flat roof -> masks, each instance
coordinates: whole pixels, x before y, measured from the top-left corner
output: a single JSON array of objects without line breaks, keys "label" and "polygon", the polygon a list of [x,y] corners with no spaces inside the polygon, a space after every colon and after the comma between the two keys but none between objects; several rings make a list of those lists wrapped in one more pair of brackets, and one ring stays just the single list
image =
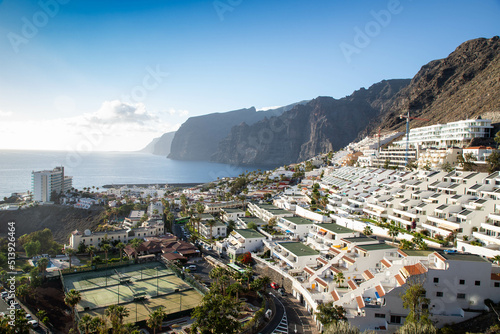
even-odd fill
[{"label": "flat roof", "polygon": [[342,240],[353,243],[360,242],[369,242],[374,241],[372,242],[377,242],[377,240],[373,238],[366,237],[365,235],[361,235],[358,237],[348,237],[342,238]]},{"label": "flat roof", "polygon": [[404,253],[408,256],[420,256],[425,257],[432,253],[433,253],[433,251],[425,250],[416,250],[402,249],[404,250],[399,250]]},{"label": "flat roof", "polygon": [[282,219],[284,219],[298,225],[301,225],[314,224],[314,222],[308,219],[307,219],[300,217],[285,217]]},{"label": "flat roof", "polygon": [[244,212],[242,209],[232,208],[222,208],[221,210],[228,213],[231,213]]},{"label": "flat roof", "polygon": [[396,247],[390,245],[385,243],[377,243],[373,244],[368,244],[355,246],[362,249],[368,252],[370,251],[381,250],[392,249],[396,249]]},{"label": "flat roof", "polygon": [[316,226],[330,231],[337,234],[348,233],[352,233],[355,231],[335,223],[323,223],[321,224],[316,224]]},{"label": "flat roof", "polygon": [[259,232],[253,229],[235,229],[234,231],[240,235],[244,238],[265,238],[265,236]]},{"label": "flat roof", "polygon": [[257,224],[258,225],[263,225],[267,224],[266,222],[259,218],[255,217],[240,217],[239,219],[248,224],[248,223],[253,222]]},{"label": "flat roof", "polygon": [[321,254],[317,251],[299,242],[284,242],[278,244],[280,245],[287,250],[297,256],[306,256],[317,255]]},{"label": "flat roof", "polygon": [[452,261],[460,261],[481,262],[485,262],[489,263],[490,262],[478,255],[471,254],[451,253],[437,252],[438,254],[447,260]]}]

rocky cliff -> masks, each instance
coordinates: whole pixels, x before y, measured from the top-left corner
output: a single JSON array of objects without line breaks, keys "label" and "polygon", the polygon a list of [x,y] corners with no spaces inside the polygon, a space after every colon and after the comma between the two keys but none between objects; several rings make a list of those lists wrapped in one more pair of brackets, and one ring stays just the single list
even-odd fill
[{"label": "rocky cliff", "polygon": [[169,132],[162,135],[161,137],[155,138],[144,148],[140,152],[153,154],[156,155],[167,156],[170,152],[171,144],[173,139],[175,135],[175,131],[173,132]]},{"label": "rocky cliff", "polygon": [[411,116],[429,120],[411,120],[411,128],[461,120],[481,116],[496,119],[495,114],[500,113],[500,38],[496,36],[489,39],[484,38],[474,39],[463,43],[446,58],[432,61],[422,67],[414,77],[409,85],[396,94],[378,118],[373,119],[367,129],[361,133],[361,136],[375,132],[378,128],[404,130],[406,121],[397,117],[401,114],[410,111]]},{"label": "rocky cliff", "polygon": [[221,113],[213,113],[206,115],[194,117],[190,117],[179,129],[176,133],[172,141],[170,153],[167,158],[178,160],[193,160],[208,161],[212,155],[216,152],[218,143],[228,135],[232,127],[243,122],[247,124],[253,124],[267,117],[277,116],[299,104],[308,102],[303,101],[286,106],[262,111],[257,111],[254,107]]},{"label": "rocky cliff", "polygon": [[346,145],[356,138],[359,132],[364,130],[371,120],[379,115],[386,104],[404,87],[410,83],[409,79],[383,81],[373,85],[367,89],[362,88],[351,95],[340,99],[336,99],[329,97],[319,97],[303,105],[298,105],[279,116],[264,119],[252,125],[244,123],[233,127],[228,137],[220,142],[216,153],[212,155],[211,161],[240,165],[251,164],[280,165],[305,160],[320,153],[338,149]]}]

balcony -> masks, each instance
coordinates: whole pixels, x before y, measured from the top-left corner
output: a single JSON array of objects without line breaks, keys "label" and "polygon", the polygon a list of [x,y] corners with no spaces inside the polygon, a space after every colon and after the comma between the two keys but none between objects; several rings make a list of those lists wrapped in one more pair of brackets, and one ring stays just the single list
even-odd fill
[{"label": "balcony", "polygon": [[488,216],[489,219],[497,221],[500,221],[500,213],[496,212],[492,213],[491,212]]},{"label": "balcony", "polygon": [[481,223],[481,228],[487,230],[493,231],[497,233],[500,233],[500,223],[496,222],[490,222],[488,221],[484,223]]},{"label": "balcony", "polygon": [[406,225],[410,225],[413,223],[410,220],[405,218],[406,217],[401,217],[392,215],[388,215],[388,219],[396,222],[400,222],[402,224]]},{"label": "balcony", "polygon": [[402,217],[408,217],[412,219],[416,219],[417,217],[417,213],[415,209],[403,210],[397,209],[393,209],[393,212],[398,215]]},{"label": "balcony", "polygon": [[459,229],[460,227],[459,223],[457,223],[457,218],[453,216],[447,218],[443,217],[431,216],[427,216],[428,221],[438,224],[441,228],[448,229],[452,231]]},{"label": "balcony", "polygon": [[436,224],[422,223],[422,228],[435,232],[433,234],[439,234],[443,236],[445,236],[453,232],[454,230],[449,229],[442,227],[444,226],[439,226]]},{"label": "balcony", "polygon": [[473,237],[474,237],[484,242],[489,245],[489,244],[493,244],[500,245],[500,236],[494,236],[485,234],[487,233],[481,232],[473,232]]}]

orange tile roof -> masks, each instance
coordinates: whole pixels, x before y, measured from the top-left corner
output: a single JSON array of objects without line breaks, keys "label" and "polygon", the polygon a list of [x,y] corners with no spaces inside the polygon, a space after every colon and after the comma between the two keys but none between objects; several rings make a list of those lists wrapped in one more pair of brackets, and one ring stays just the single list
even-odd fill
[{"label": "orange tile roof", "polygon": [[433,253],[433,254],[442,261],[445,262],[446,262],[446,259],[440,254],[436,252]]},{"label": "orange tile roof", "polygon": [[361,296],[357,296],[356,299],[357,303],[359,308],[361,309],[365,307],[365,304],[363,298]]},{"label": "orange tile roof", "polygon": [[331,247],[330,246],[329,251],[333,252],[337,254],[341,253],[341,251],[335,248]]},{"label": "orange tile roof", "polygon": [[377,285],[375,288],[379,296],[381,297],[385,295],[385,292],[382,286],[381,285]]},{"label": "orange tile roof", "polygon": [[330,269],[334,272],[337,273],[341,273],[342,271],[332,265],[331,267],[330,265]]},{"label": "orange tile roof", "polygon": [[318,257],[317,260],[322,263],[325,264],[329,263],[328,262],[328,261],[320,257]]},{"label": "orange tile roof", "polygon": [[325,281],[318,277],[314,280],[317,282],[321,285],[325,287],[329,286],[328,285]]},{"label": "orange tile roof", "polygon": [[498,273],[492,273],[491,276],[491,280],[500,281],[500,274]]},{"label": "orange tile roof", "polygon": [[310,275],[314,275],[314,271],[311,269],[307,267],[305,267],[304,270],[306,272],[310,274]]},{"label": "orange tile roof", "polygon": [[416,263],[418,264],[408,266],[404,266],[403,270],[402,268],[402,272],[406,277],[410,276],[419,275],[427,272],[427,269],[420,263]]},{"label": "orange tile roof", "polygon": [[354,290],[358,288],[358,287],[354,281],[353,280],[349,280],[347,283],[352,290]]},{"label": "orange tile roof", "polygon": [[343,260],[351,263],[352,264],[356,263],[355,262],[355,260],[347,256],[343,256],[342,258]]},{"label": "orange tile roof", "polygon": [[398,274],[394,276],[396,277],[395,278],[399,285],[401,286],[405,284],[405,280],[402,278],[400,274]]},{"label": "orange tile roof", "polygon": [[333,296],[334,301],[338,301],[340,298],[336,290],[335,290],[331,292],[332,298]]},{"label": "orange tile roof", "polygon": [[397,252],[404,257],[408,257],[408,256],[403,250],[399,249],[398,248]]},{"label": "orange tile roof", "polygon": [[390,262],[384,259],[382,259],[381,262],[385,267],[390,268],[392,265]]},{"label": "orange tile roof", "polygon": [[363,275],[367,280],[375,278],[374,277],[374,276],[369,270],[365,270],[363,273]]}]

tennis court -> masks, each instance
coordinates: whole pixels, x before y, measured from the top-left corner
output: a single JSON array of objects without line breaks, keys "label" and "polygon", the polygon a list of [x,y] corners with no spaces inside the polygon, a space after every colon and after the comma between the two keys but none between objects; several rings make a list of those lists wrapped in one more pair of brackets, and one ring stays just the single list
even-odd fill
[{"label": "tennis court", "polygon": [[178,277],[162,263],[158,262],[147,263],[103,270],[64,275],[63,279],[66,290],[75,289],[80,291],[82,299],[76,307],[80,317],[84,314],[97,315],[102,315],[107,306],[117,304],[125,306],[131,312],[125,322],[134,322],[147,319],[151,311],[162,305],[168,314],[191,309],[199,304],[203,296],[188,284]]}]

